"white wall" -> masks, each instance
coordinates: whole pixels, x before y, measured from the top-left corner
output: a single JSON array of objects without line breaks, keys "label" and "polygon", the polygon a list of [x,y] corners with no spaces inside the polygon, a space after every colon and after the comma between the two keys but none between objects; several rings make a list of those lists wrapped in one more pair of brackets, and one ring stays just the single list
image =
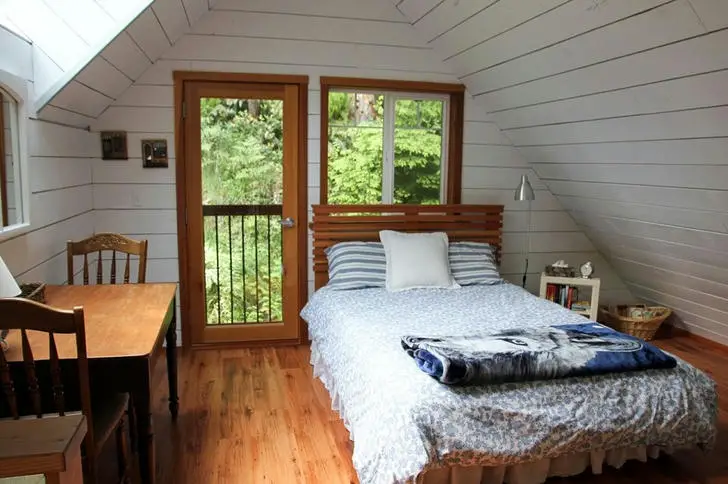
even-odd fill
[{"label": "white wall", "polygon": [[425,2],[436,8],[421,14],[412,9],[418,0],[404,0],[399,6],[422,35],[470,89],[551,190],[616,269],[633,293],[642,299],[675,308],[682,325],[699,334],[728,344],[728,108],[728,3],[724,0],[633,0],[629,1],[541,0],[530,2]]},{"label": "white wall", "polygon": [[[84,238],[93,233],[93,216],[91,166],[96,153],[97,137],[86,131],[31,119],[28,128],[29,170],[31,194],[31,230],[19,236],[10,236],[0,241],[0,254],[15,277],[24,282],[43,281],[49,283],[65,283],[66,277],[65,242],[70,239]],[[31,93],[33,92],[33,48],[28,42],[0,28],[0,68],[24,79],[28,80]]]},{"label": "white wall", "polygon": [[[319,200],[319,76],[369,77],[429,81],[456,82],[448,67],[437,60],[394,6],[384,1],[370,2],[364,7],[354,0],[322,0],[303,2],[292,0],[219,0],[211,13],[205,15],[149,68],[127,91],[92,124],[92,130],[117,129],[128,131],[130,160],[93,164],[95,231],[115,231],[150,239],[149,281],[178,281],[176,235],[172,71],[177,70],[194,70],[299,74],[309,75],[309,166],[308,183],[310,204]],[[520,281],[521,255],[526,229],[526,206],[513,201],[513,193],[522,173],[530,174],[538,199],[534,204],[530,288],[535,290],[538,282],[536,275],[546,264],[563,257],[573,264],[593,259],[603,281],[605,299],[622,300],[631,296],[574,222],[487,115],[467,99],[463,178],[463,202],[505,204],[503,273],[511,280]],[[169,170],[145,170],[141,168],[139,140],[146,137],[167,138],[171,157]]]}]

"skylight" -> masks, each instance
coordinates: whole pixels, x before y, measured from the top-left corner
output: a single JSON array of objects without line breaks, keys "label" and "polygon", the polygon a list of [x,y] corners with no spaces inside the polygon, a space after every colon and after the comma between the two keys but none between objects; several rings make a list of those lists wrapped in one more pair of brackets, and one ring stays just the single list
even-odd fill
[{"label": "skylight", "polygon": [[[53,85],[67,73],[75,73],[99,52],[140,13],[150,4],[152,0],[55,0],[51,1],[37,0],[0,0],[0,24],[29,40],[59,68],[58,77],[45,85]],[[37,96],[45,94],[38,91]]]}]

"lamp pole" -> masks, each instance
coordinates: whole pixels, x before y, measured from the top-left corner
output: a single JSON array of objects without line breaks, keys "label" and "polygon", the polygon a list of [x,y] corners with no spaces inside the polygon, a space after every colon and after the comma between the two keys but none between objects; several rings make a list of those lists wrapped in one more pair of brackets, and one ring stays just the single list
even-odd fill
[{"label": "lamp pole", "polygon": [[521,178],[520,182],[515,192],[514,200],[519,201],[528,201],[527,225],[526,238],[525,237],[524,248],[525,252],[524,257],[524,270],[522,278],[522,287],[525,288],[527,280],[530,250],[530,238],[532,214],[532,201],[535,200],[535,194],[528,179],[527,175],[523,174]]}]

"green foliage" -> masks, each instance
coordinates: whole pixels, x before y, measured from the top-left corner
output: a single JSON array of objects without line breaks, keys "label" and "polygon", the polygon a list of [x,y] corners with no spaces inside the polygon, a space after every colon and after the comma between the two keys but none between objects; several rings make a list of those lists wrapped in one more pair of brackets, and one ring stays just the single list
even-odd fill
[{"label": "green foliage", "polygon": [[[282,201],[282,102],[274,100],[207,99],[201,99],[201,121],[203,196],[203,205],[279,205]],[[239,322],[282,321],[282,301],[281,232],[279,216],[231,216],[205,217],[204,234],[207,320],[209,324]]]},{"label": "green foliage", "polygon": [[[382,203],[383,151],[383,96],[333,92],[329,96],[329,162],[328,170],[329,204],[345,204]],[[395,203],[439,203],[440,197],[443,103],[438,100],[410,100],[398,99],[395,106],[394,169],[394,190],[393,199]]]},{"label": "green foliage", "polygon": [[203,178],[203,205],[241,204],[280,204],[282,188],[282,100],[254,101],[231,99],[206,98],[201,100],[201,139]]}]

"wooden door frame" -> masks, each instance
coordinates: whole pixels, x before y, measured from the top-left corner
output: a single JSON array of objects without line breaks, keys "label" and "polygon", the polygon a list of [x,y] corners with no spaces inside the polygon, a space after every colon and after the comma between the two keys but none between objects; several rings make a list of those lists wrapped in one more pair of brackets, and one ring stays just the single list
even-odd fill
[{"label": "wooden door frame", "polygon": [[[296,226],[299,258],[306,262],[298,261],[297,268],[298,283],[297,306],[299,313],[307,299],[308,289],[308,259],[307,255],[308,225],[308,150],[308,76],[296,75],[256,74],[196,71],[174,71],[174,105],[175,159],[178,247],[180,291],[180,302],[182,318],[182,346],[189,349],[192,345],[192,329],[189,317],[191,296],[190,292],[189,259],[187,233],[187,192],[183,105],[186,81],[207,82],[294,85],[298,86],[299,129],[298,158],[298,177],[297,195],[298,209]],[[299,342],[306,338],[306,325],[299,316]],[[241,343],[240,347],[264,343],[269,344],[276,341]]]}]

